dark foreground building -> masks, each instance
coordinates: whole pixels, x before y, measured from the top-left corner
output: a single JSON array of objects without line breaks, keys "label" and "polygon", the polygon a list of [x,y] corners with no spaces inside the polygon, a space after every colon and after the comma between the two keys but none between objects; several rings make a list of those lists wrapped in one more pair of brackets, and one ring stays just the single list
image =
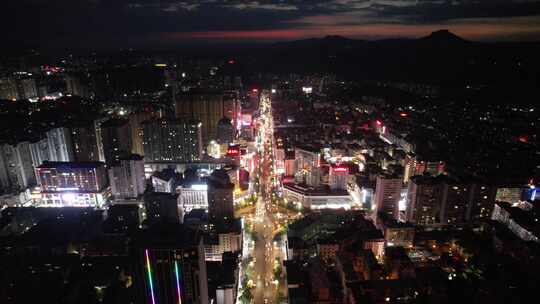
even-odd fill
[{"label": "dark foreground building", "polygon": [[136,275],[138,287],[138,295],[139,303],[164,304],[189,303],[199,303],[204,304],[208,303],[208,292],[207,277],[203,243],[202,239],[196,231],[180,224],[158,224],[148,229],[142,231],[135,236],[132,247],[133,255],[136,259]]}]

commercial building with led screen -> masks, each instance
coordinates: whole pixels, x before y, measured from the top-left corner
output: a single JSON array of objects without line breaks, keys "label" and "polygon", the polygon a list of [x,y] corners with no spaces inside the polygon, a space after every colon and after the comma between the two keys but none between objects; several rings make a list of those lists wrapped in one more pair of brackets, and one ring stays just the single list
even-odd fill
[{"label": "commercial building with led screen", "polygon": [[103,163],[99,162],[46,162],[36,168],[36,174],[41,194],[41,204],[47,206],[102,206],[110,195],[105,168]]}]

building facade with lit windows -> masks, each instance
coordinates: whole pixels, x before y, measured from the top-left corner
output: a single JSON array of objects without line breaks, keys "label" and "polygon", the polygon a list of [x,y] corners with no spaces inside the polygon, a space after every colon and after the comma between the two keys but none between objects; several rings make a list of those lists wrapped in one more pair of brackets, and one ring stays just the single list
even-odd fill
[{"label": "building facade with lit windows", "polygon": [[441,220],[441,214],[443,206],[444,189],[444,185],[436,179],[432,177],[416,176],[409,181],[406,214],[406,220],[415,224],[426,226],[442,225],[444,224]]},{"label": "building facade with lit windows", "polygon": [[457,226],[470,223],[477,223],[483,220],[487,220],[490,213],[493,208],[495,196],[495,188],[490,186],[472,183],[464,183],[441,175],[437,177],[427,176],[414,176],[409,183],[406,211],[406,220],[419,225],[432,226],[452,225]]},{"label": "building facade with lit windows", "polygon": [[107,174],[104,163],[98,162],[45,162],[35,169],[41,196],[40,201],[41,206],[53,206],[57,207],[70,206],[91,206],[100,207],[110,198],[110,188],[108,187]]},{"label": "building facade with lit windows", "polygon": [[96,138],[96,132],[95,125],[93,121],[81,123],[70,127],[70,134],[73,147],[74,161],[80,162],[95,161],[99,161],[98,142]]},{"label": "building facade with lit windows", "polygon": [[174,120],[161,119],[148,121],[143,123],[143,143],[145,162],[194,162],[201,160],[203,147],[202,143],[201,122],[196,120]]},{"label": "building facade with lit windows", "polygon": [[100,125],[101,143],[102,142],[105,161],[108,165],[113,163],[119,160],[121,156],[127,153],[130,153],[132,145],[131,139],[130,129],[128,121],[123,119],[110,119]]},{"label": "building facade with lit windows", "polygon": [[444,183],[444,194],[443,201],[444,203],[442,211],[442,222],[451,225],[460,225],[466,223],[468,220],[467,216],[473,193],[470,184],[463,184],[452,182]]},{"label": "building facade with lit windows", "polygon": [[485,220],[489,219],[494,207],[495,197],[497,188],[493,186],[485,184],[473,183],[471,186],[472,193],[471,198],[472,200],[469,209],[467,217],[471,222],[476,223]]}]

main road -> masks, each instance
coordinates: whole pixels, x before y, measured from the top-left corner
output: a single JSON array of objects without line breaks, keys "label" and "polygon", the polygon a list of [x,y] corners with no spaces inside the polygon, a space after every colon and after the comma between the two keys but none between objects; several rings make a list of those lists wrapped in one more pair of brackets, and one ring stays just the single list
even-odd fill
[{"label": "main road", "polygon": [[261,113],[258,124],[258,146],[260,155],[259,160],[259,176],[258,199],[256,203],[253,227],[255,238],[255,243],[253,251],[254,263],[254,281],[256,285],[253,294],[253,300],[255,304],[277,303],[279,296],[279,290],[283,290],[284,286],[284,276],[275,276],[275,273],[283,273],[283,271],[275,271],[280,268],[283,260],[281,241],[274,242],[274,234],[279,226],[279,221],[272,212],[272,201],[271,196],[275,187],[279,187],[279,183],[275,183],[277,179],[275,168],[273,144],[274,140],[273,135],[273,120],[271,110],[271,101],[266,92],[261,93]]}]

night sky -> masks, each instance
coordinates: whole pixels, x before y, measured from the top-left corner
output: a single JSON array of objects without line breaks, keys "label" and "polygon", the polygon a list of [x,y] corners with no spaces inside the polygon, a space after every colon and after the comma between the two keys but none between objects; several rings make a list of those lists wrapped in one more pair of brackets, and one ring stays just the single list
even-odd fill
[{"label": "night sky", "polygon": [[3,40],[11,44],[38,45],[42,47],[137,47],[168,46],[214,42],[266,42],[338,35],[362,39],[413,38],[427,35],[433,31],[445,28],[467,39],[483,41],[540,40],[540,0],[471,0],[459,1],[431,0],[298,0],[286,1],[182,0],[2,0],[0,12]]}]

